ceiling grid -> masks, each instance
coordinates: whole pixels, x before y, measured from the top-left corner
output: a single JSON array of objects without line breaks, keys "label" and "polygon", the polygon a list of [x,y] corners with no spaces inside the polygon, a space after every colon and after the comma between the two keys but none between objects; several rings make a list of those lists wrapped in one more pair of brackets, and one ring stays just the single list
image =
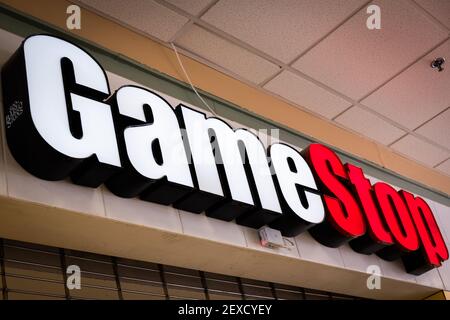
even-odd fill
[{"label": "ceiling grid", "polygon": [[[329,121],[384,145],[409,158],[450,175],[450,67],[445,66],[442,73],[430,68],[430,62],[439,55],[450,60],[450,1],[424,0],[373,1],[361,0],[336,1],[316,0],[247,1],[221,0],[157,0],[149,1],[137,0],[128,2],[126,8],[115,9],[114,0],[77,0],[76,3],[99,14],[113,19],[168,46],[172,42],[185,54],[242,81]],[[367,30],[365,23],[368,16],[366,9],[371,3],[381,7],[381,30]],[[150,25],[152,31],[142,18],[128,19],[124,12],[146,12],[147,20],[169,17],[176,27]],[[369,121],[368,125],[357,124]]]}]

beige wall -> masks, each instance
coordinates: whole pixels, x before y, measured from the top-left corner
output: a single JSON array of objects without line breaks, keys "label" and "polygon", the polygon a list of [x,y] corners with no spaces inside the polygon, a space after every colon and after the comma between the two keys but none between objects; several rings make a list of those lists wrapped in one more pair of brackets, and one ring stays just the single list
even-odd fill
[{"label": "beige wall", "polygon": [[448,291],[441,291],[425,299],[428,300],[450,300],[450,292]]}]

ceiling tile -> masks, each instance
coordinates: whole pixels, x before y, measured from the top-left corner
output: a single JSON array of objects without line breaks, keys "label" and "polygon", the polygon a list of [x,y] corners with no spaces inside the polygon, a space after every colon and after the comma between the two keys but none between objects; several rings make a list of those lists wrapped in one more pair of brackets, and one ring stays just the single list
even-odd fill
[{"label": "ceiling tile", "polygon": [[323,116],[329,119],[333,118],[335,116],[351,105],[349,102],[325,90],[309,81],[298,76],[288,71],[284,71],[265,85],[264,88],[277,94],[297,104]]},{"label": "ceiling tile", "polygon": [[234,73],[254,83],[260,83],[279,70],[279,67],[266,60],[215,35],[195,25],[193,25],[176,40],[177,45],[194,53],[201,57]]},{"label": "ceiling tile", "polygon": [[367,0],[281,0],[277,1],[269,0],[229,0],[219,1],[201,18],[209,23],[260,50],[286,63],[290,62],[297,56],[329,32]]},{"label": "ceiling tile", "polygon": [[450,176],[450,159],[447,160],[436,167],[436,169],[440,170],[440,171],[445,173],[446,174]]},{"label": "ceiling tile", "polygon": [[79,0],[81,5],[95,10],[103,14],[111,17],[126,25],[130,26],[159,39],[167,42],[188,20],[188,19],[172,11],[161,5],[149,0],[135,0],[131,1],[113,0]]},{"label": "ceiling tile", "polygon": [[367,137],[386,145],[391,143],[406,133],[404,131],[392,125],[370,112],[357,107],[353,107],[348,110],[336,118],[335,121],[343,125],[352,130],[360,133]]},{"label": "ceiling tile", "polygon": [[448,27],[449,29],[450,27],[450,1],[446,0],[415,0],[418,4],[432,15],[438,20]]},{"label": "ceiling tile", "polygon": [[384,0],[372,2],[381,8],[381,30],[369,30],[366,25],[368,15],[365,8],[345,23],[338,29],[297,61],[293,66],[303,72],[337,90],[355,99],[361,98],[387,80],[441,41],[447,37],[447,33],[425,16],[414,6],[404,0]]},{"label": "ceiling tile", "polygon": [[193,15],[197,15],[198,14],[212,2],[212,0],[164,0],[169,3],[170,3],[187,12]]},{"label": "ceiling tile", "polygon": [[446,108],[450,106],[450,69],[445,69],[442,73],[430,67],[431,61],[437,57],[448,57],[450,60],[450,39],[429,54],[362,101],[363,104],[412,130],[416,128]]},{"label": "ceiling tile", "polygon": [[[450,149],[450,109],[447,110],[418,129],[417,128],[416,132],[428,138],[436,143],[441,145],[449,149]],[[449,103],[450,106],[450,100]]]},{"label": "ceiling tile", "polygon": [[408,157],[418,161],[426,165],[433,167],[450,156],[450,153],[424,141],[412,135],[408,135],[403,138],[393,144],[392,144],[391,148],[403,154]]}]

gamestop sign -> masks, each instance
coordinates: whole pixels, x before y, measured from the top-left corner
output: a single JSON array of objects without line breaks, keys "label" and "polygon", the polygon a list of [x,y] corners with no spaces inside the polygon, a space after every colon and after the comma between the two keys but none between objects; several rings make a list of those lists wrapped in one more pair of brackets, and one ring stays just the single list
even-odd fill
[{"label": "gamestop sign", "polygon": [[423,199],[403,190],[398,191],[382,181],[372,185],[359,167],[343,163],[333,151],[320,144],[312,144],[301,152],[281,143],[272,144],[267,150],[255,134],[243,129],[234,129],[221,119],[206,116],[181,104],[174,108],[156,93],[136,86],[125,86],[111,94],[105,71],[89,53],[69,42],[49,35],[36,35],[26,39],[2,69],[2,80],[7,142],[12,155],[23,168],[36,177],[47,180],[61,180],[70,177],[73,183],[94,188],[104,184],[117,196],[127,198],[135,197],[196,213],[206,212],[207,216],[255,228],[267,225],[281,231],[284,236],[295,236],[308,230],[317,241],[326,246],[337,247],[348,242],[355,252],[368,255],[374,253],[386,260],[402,259],[407,272],[418,275],[440,265],[448,256],[448,251],[431,209]]}]

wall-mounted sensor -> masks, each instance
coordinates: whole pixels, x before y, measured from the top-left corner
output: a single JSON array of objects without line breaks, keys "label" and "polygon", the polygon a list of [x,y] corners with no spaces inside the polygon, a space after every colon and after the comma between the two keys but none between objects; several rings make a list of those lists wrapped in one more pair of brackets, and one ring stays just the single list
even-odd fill
[{"label": "wall-mounted sensor", "polygon": [[433,68],[438,68],[436,69],[440,72],[444,70],[443,65],[445,63],[445,59],[443,57],[439,57],[439,58],[434,59],[431,64],[432,69]]},{"label": "wall-mounted sensor", "polygon": [[272,248],[281,248],[285,247],[285,243],[284,242],[283,237],[280,231],[265,226],[259,229],[259,231],[260,241],[262,246]]}]

